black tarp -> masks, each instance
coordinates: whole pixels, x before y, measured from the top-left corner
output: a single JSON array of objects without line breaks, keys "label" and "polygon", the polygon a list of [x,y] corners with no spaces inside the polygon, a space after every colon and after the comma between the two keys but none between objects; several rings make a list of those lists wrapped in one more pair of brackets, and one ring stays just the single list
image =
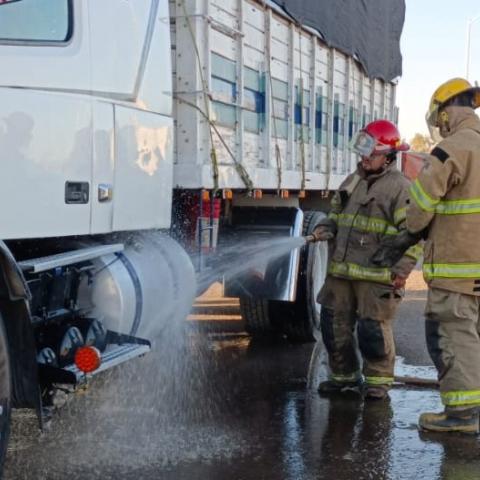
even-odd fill
[{"label": "black tarp", "polygon": [[402,71],[402,59],[400,51],[400,38],[405,16],[405,0],[272,0],[279,5],[298,22],[313,28],[321,34],[328,45],[351,55],[355,55],[363,66],[368,76],[372,78],[379,78],[389,81],[401,75]]}]

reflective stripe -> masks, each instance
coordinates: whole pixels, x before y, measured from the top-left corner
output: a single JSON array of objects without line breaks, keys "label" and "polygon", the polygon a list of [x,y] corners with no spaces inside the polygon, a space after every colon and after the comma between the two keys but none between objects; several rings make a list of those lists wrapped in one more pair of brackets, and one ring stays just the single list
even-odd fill
[{"label": "reflective stripe", "polygon": [[413,258],[417,261],[423,254],[423,245],[415,245],[411,247],[405,252],[405,255]]},{"label": "reflective stripe", "polygon": [[474,199],[462,200],[455,200],[441,201],[437,206],[434,211],[439,214],[449,215],[470,214],[476,214],[480,213],[480,201],[479,197]]},{"label": "reflective stripe", "polygon": [[389,235],[398,235],[398,230],[395,226],[383,219],[374,217],[367,217],[362,215],[344,214],[339,214],[337,217],[337,225],[345,227],[353,227],[359,230],[367,232],[379,233]]},{"label": "reflective stripe", "polygon": [[374,267],[365,267],[351,263],[342,263],[331,261],[328,271],[332,275],[340,275],[354,279],[374,281],[382,283],[391,284],[391,272],[388,268]]},{"label": "reflective stripe", "polygon": [[441,278],[480,278],[480,263],[458,263],[446,264],[424,263],[423,266],[423,273],[426,279]]},{"label": "reflective stripe", "polygon": [[444,405],[449,406],[477,405],[480,405],[480,390],[473,390],[469,391],[455,391],[445,392],[441,393],[441,398]]},{"label": "reflective stripe", "polygon": [[397,225],[406,219],[406,215],[407,209],[406,207],[398,209],[394,212],[394,221],[395,225]]},{"label": "reflective stripe", "polygon": [[334,220],[336,222],[338,222],[338,219],[339,215],[335,213],[332,212],[328,214],[328,218]]},{"label": "reflective stripe", "polygon": [[421,209],[430,212],[435,212],[435,206],[440,202],[433,199],[425,192],[417,178],[410,187],[410,193],[415,201],[419,205]]},{"label": "reflective stripe", "polygon": [[432,212],[443,215],[480,214],[480,198],[449,200],[434,200],[426,193],[417,178],[410,188],[410,192],[412,196],[421,209],[425,211]]},{"label": "reflective stripe", "polygon": [[394,377],[382,377],[366,376],[365,379],[367,385],[392,385],[394,381]]},{"label": "reflective stripe", "polygon": [[331,374],[330,379],[338,383],[350,383],[355,382],[361,379],[361,373],[362,372],[358,371],[353,373],[344,375],[340,374]]}]

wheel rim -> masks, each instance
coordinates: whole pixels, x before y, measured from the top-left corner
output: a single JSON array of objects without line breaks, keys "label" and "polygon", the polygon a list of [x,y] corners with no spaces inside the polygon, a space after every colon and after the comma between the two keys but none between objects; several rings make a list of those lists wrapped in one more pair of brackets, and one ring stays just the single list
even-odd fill
[{"label": "wheel rim", "polygon": [[326,242],[317,242],[310,245],[311,265],[311,271],[312,285],[310,303],[311,301],[311,309],[313,316],[313,322],[316,329],[320,330],[320,320],[321,306],[317,301],[317,297],[324,283],[327,272],[328,250]]}]

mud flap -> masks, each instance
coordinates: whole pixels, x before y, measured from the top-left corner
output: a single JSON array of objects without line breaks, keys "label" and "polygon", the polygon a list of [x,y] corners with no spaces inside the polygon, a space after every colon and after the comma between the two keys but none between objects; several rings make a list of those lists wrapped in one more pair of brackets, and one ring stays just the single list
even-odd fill
[{"label": "mud flap", "polygon": [[[268,260],[271,248],[269,244],[264,246],[266,262],[259,261],[245,272],[231,277],[228,264],[232,259],[223,259],[220,246],[217,261],[220,267],[212,264],[214,268],[224,274],[224,282],[225,296],[234,297],[245,297],[257,299],[291,302],[295,301],[297,292],[297,281],[300,262],[300,253],[298,247],[277,258]],[[231,233],[239,244],[270,239],[301,236],[304,215],[300,209],[293,207],[284,208],[262,207],[246,207],[242,208],[233,208]],[[222,269],[221,265],[228,267]]]}]

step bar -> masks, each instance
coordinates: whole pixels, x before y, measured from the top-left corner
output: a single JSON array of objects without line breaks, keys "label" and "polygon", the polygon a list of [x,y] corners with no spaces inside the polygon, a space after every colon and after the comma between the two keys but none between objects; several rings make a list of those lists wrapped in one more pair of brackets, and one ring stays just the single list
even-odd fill
[{"label": "step bar", "polygon": [[151,351],[151,345],[149,341],[144,339],[114,332],[108,330],[107,337],[108,344],[105,351],[101,355],[101,366],[96,370],[87,374],[79,370],[75,364],[71,364],[63,367],[58,367],[42,364],[38,364],[40,377],[51,384],[68,384],[75,385],[83,383],[99,373],[122,364],[128,361],[142,356]]},{"label": "step bar", "polygon": [[27,271],[33,273],[38,273],[55,268],[61,267],[83,262],[105,255],[122,252],[124,249],[124,244],[112,244],[110,245],[103,245],[92,247],[81,248],[79,249],[54,255],[20,261],[17,263],[23,271]]},{"label": "step bar", "polygon": [[123,344],[115,347],[103,353],[101,366],[96,370],[86,375],[82,372],[73,364],[66,367],[63,369],[75,375],[76,379],[76,383],[80,383],[83,379],[88,379],[97,374],[119,365],[130,360],[144,355],[150,351],[150,346],[134,344]]}]

